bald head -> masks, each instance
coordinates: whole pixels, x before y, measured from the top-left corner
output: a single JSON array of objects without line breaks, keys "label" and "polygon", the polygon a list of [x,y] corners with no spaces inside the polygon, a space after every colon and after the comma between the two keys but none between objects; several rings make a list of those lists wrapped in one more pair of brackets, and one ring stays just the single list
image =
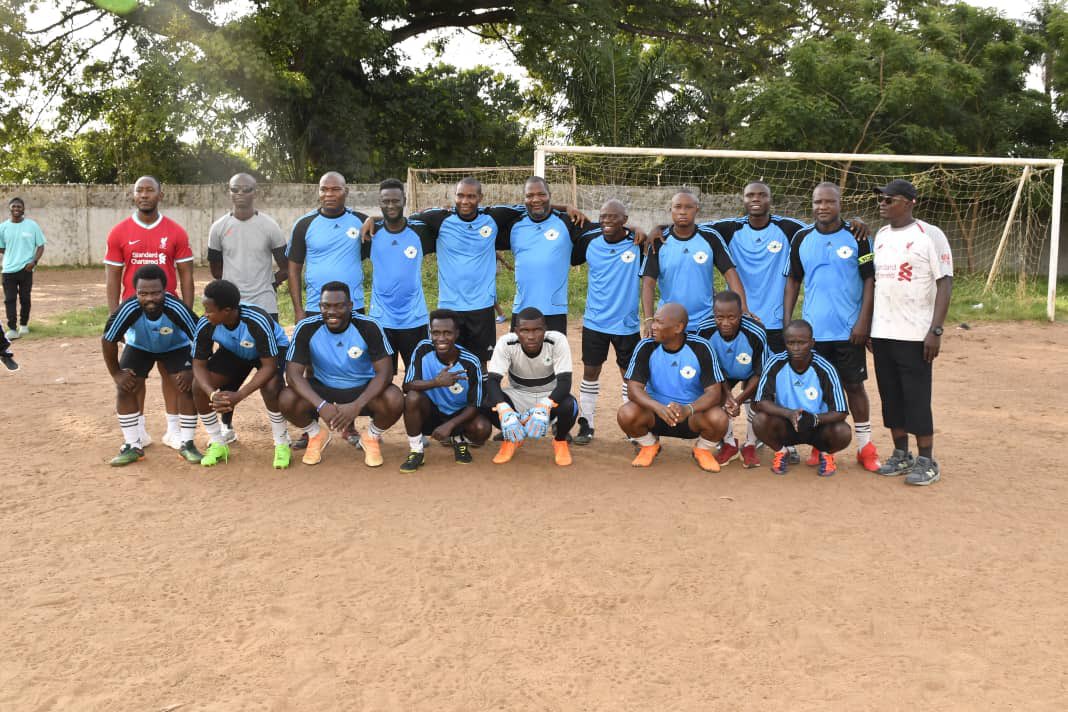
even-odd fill
[{"label": "bald head", "polygon": [[678,303],[666,303],[661,306],[657,313],[664,319],[679,323],[685,327],[688,323],[688,314],[684,306]]},{"label": "bald head", "polygon": [[340,173],[336,171],[328,171],[322,175],[319,181],[319,186],[328,185],[338,185],[345,188],[347,184],[345,177]]},{"label": "bald head", "polygon": [[136,191],[137,187],[143,184],[149,184],[154,186],[155,190],[160,191],[162,186],[160,181],[156,177],[149,175],[144,175],[137,179],[134,184],[134,190]]},{"label": "bald head", "polygon": [[664,303],[656,312],[653,317],[652,328],[652,336],[657,343],[664,344],[672,348],[678,347],[685,339],[685,332],[688,321],[688,313],[682,305],[677,303]]},{"label": "bald head", "polygon": [[320,205],[320,210],[325,216],[336,217],[344,213],[348,190],[344,176],[335,170],[323,174],[320,179],[318,193]]},{"label": "bald head", "polygon": [[622,202],[616,199],[609,199],[600,207],[599,222],[604,236],[611,241],[615,241],[617,238],[622,239],[626,223],[628,218],[626,208]]},{"label": "bald head", "polygon": [[232,186],[236,184],[256,186],[257,183],[254,177],[247,173],[238,173],[230,178],[229,184]]}]

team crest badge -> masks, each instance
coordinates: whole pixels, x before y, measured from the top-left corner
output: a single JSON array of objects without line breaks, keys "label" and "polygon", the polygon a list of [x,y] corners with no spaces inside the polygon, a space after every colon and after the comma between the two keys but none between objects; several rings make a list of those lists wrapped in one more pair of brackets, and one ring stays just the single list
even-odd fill
[{"label": "team crest badge", "polygon": [[346,232],[347,237],[351,239],[355,239],[359,237],[359,230],[355,227],[349,227]]},{"label": "team crest badge", "polygon": [[159,329],[160,335],[166,336],[172,334],[174,330],[170,327],[164,326]]},{"label": "team crest badge", "polygon": [[694,261],[698,264],[703,264],[707,262],[708,258],[708,254],[703,251],[697,251],[693,256]]},{"label": "team crest badge", "polygon": [[252,341],[248,340],[243,340],[239,342],[241,347],[246,348],[252,348],[254,347],[254,343]]},{"label": "team crest badge", "polygon": [[552,241],[556,240],[560,235],[559,231],[555,229],[549,229],[544,234],[545,239]]},{"label": "team crest badge", "polygon": [[842,245],[844,246],[839,247],[836,253],[841,259],[847,259],[853,256],[854,252],[853,248],[847,245]]},{"label": "team crest badge", "polygon": [[779,253],[783,248],[783,243],[776,240],[774,240],[768,243],[767,248],[768,252],[773,253]]},{"label": "team crest badge", "polygon": [[405,256],[410,259],[414,259],[418,254],[418,250],[413,246],[408,246],[404,251]]},{"label": "team crest badge", "polygon": [[687,365],[680,369],[679,373],[683,378],[688,380],[693,378],[696,374],[696,369],[691,366]]},{"label": "team crest badge", "polygon": [[740,364],[745,365],[749,365],[752,361],[752,355],[746,352],[742,352],[736,355],[736,361]]},{"label": "team crest badge", "polygon": [[805,396],[810,400],[817,400],[819,393],[815,387],[808,387],[804,392]]},{"label": "team crest badge", "polygon": [[457,382],[448,387],[448,389],[451,393],[459,395],[463,392],[463,386],[461,382]]},{"label": "team crest badge", "polygon": [[160,249],[166,249],[166,246],[168,239],[166,236],[160,239],[159,245]]},{"label": "team crest badge", "polygon": [[552,355],[547,353],[543,358],[543,363],[546,365],[550,365],[554,362],[553,361]]},{"label": "team crest badge", "polygon": [[479,233],[481,237],[485,238],[489,238],[492,234],[493,230],[492,226],[487,224],[483,226],[479,229]]},{"label": "team crest badge", "polygon": [[634,252],[628,250],[628,251],[623,252],[620,258],[624,263],[631,263],[636,260],[636,256]]},{"label": "team crest badge", "polygon": [[357,359],[361,357],[364,351],[359,347],[354,345],[348,349],[348,356],[352,359]]}]

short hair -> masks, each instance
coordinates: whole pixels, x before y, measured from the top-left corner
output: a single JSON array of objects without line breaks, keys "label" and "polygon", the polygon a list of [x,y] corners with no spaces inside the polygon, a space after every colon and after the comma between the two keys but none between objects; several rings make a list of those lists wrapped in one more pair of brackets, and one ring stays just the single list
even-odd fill
[{"label": "short hair", "polygon": [[435,309],[429,315],[428,323],[431,323],[436,320],[452,320],[454,327],[458,329],[460,326],[460,316],[456,311],[449,309]]},{"label": "short hair", "polygon": [[205,286],[204,293],[204,298],[212,300],[217,308],[222,309],[235,309],[239,307],[241,299],[240,291],[234,283],[224,279],[218,279],[210,282]]},{"label": "short hair", "polygon": [[794,319],[787,324],[783,331],[794,327],[806,329],[811,337],[813,333],[812,325],[807,321],[803,319]]},{"label": "short hair", "polygon": [[551,193],[550,187],[547,181],[544,177],[538,176],[530,176],[525,180],[524,185],[524,190],[526,186],[532,183],[541,183],[544,187],[547,193]]},{"label": "short hair", "polygon": [[740,295],[730,290],[724,290],[716,293],[713,302],[716,303],[729,303],[736,304],[740,310],[742,303]]},{"label": "short hair", "polygon": [[320,294],[329,291],[338,291],[343,292],[348,300],[351,300],[351,294],[349,286],[344,282],[335,280],[325,283],[320,289]]},{"label": "short hair", "polygon": [[159,280],[164,290],[167,288],[167,276],[165,271],[157,264],[147,264],[138,268],[134,274],[132,282],[134,286],[141,280]]},{"label": "short hair", "polygon": [[521,310],[515,315],[517,324],[520,321],[527,321],[544,320],[545,316],[538,308],[530,306],[532,307],[527,307]]},{"label": "short hair", "polygon": [[22,204],[25,208],[25,201],[20,197],[17,196],[12,198],[8,201],[8,205],[10,206],[16,203]]},{"label": "short hair", "polygon": [[156,184],[157,190],[162,190],[162,182],[155,176],[150,174],[146,174],[141,176],[136,180],[134,185],[141,180],[146,178],[152,180]]},{"label": "short hair", "polygon": [[477,190],[479,194],[482,194],[482,185],[481,181],[476,178],[472,176],[465,176],[458,181],[458,184],[462,184],[474,186]]},{"label": "short hair", "polygon": [[675,196],[682,194],[690,196],[700,208],[701,202],[700,198],[695,190],[688,187],[682,187],[673,194],[671,201],[673,202]]},{"label": "short hair", "polygon": [[772,193],[771,188],[765,181],[761,180],[753,180],[746,183],[743,187],[743,193],[746,188],[752,185],[758,185],[763,187],[768,191],[769,197]]},{"label": "short hair", "polygon": [[816,185],[813,191],[813,193],[817,190],[825,188],[828,189],[832,189],[839,198],[841,198],[841,190],[839,186],[835,183],[827,181],[823,181]]},{"label": "short hair", "polygon": [[388,178],[379,183],[379,190],[398,189],[403,193],[405,192],[405,187],[403,182],[395,178]]}]

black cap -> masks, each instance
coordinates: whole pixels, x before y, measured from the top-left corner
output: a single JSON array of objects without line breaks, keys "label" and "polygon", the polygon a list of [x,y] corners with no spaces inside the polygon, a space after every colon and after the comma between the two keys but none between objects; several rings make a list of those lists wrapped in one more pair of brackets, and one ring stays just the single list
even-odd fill
[{"label": "black cap", "polygon": [[878,194],[890,196],[900,196],[905,197],[911,200],[916,200],[918,195],[916,188],[910,182],[903,179],[893,179],[886,186],[874,188],[873,191]]}]

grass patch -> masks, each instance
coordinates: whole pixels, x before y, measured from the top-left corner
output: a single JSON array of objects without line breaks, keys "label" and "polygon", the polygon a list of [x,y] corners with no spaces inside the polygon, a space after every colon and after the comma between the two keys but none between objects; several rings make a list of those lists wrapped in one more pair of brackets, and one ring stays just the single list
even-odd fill
[{"label": "grass patch", "polygon": [[[996,281],[990,292],[983,294],[985,275],[975,274],[955,277],[953,298],[947,319],[948,324],[981,321],[1029,321],[1046,319],[1046,279],[1019,280],[1014,276],[1007,276]],[[34,321],[28,339],[101,336],[108,316],[106,306],[71,311]],[[586,268],[574,266],[571,270],[569,291],[570,317],[580,318],[584,307],[587,285]],[[431,254],[424,260],[423,271],[424,292],[429,306],[436,305],[438,296],[436,258]],[[512,272],[503,271],[497,275],[498,301],[510,315],[515,290]],[[1068,321],[1068,278],[1058,279],[1057,318],[1059,322]],[[293,325],[293,310],[287,287],[283,286],[278,293],[280,319],[284,325]],[[365,300],[370,301],[370,264],[365,262]],[[723,289],[722,278],[717,274],[717,289]],[[203,311],[198,298],[195,308],[199,314]]]}]

